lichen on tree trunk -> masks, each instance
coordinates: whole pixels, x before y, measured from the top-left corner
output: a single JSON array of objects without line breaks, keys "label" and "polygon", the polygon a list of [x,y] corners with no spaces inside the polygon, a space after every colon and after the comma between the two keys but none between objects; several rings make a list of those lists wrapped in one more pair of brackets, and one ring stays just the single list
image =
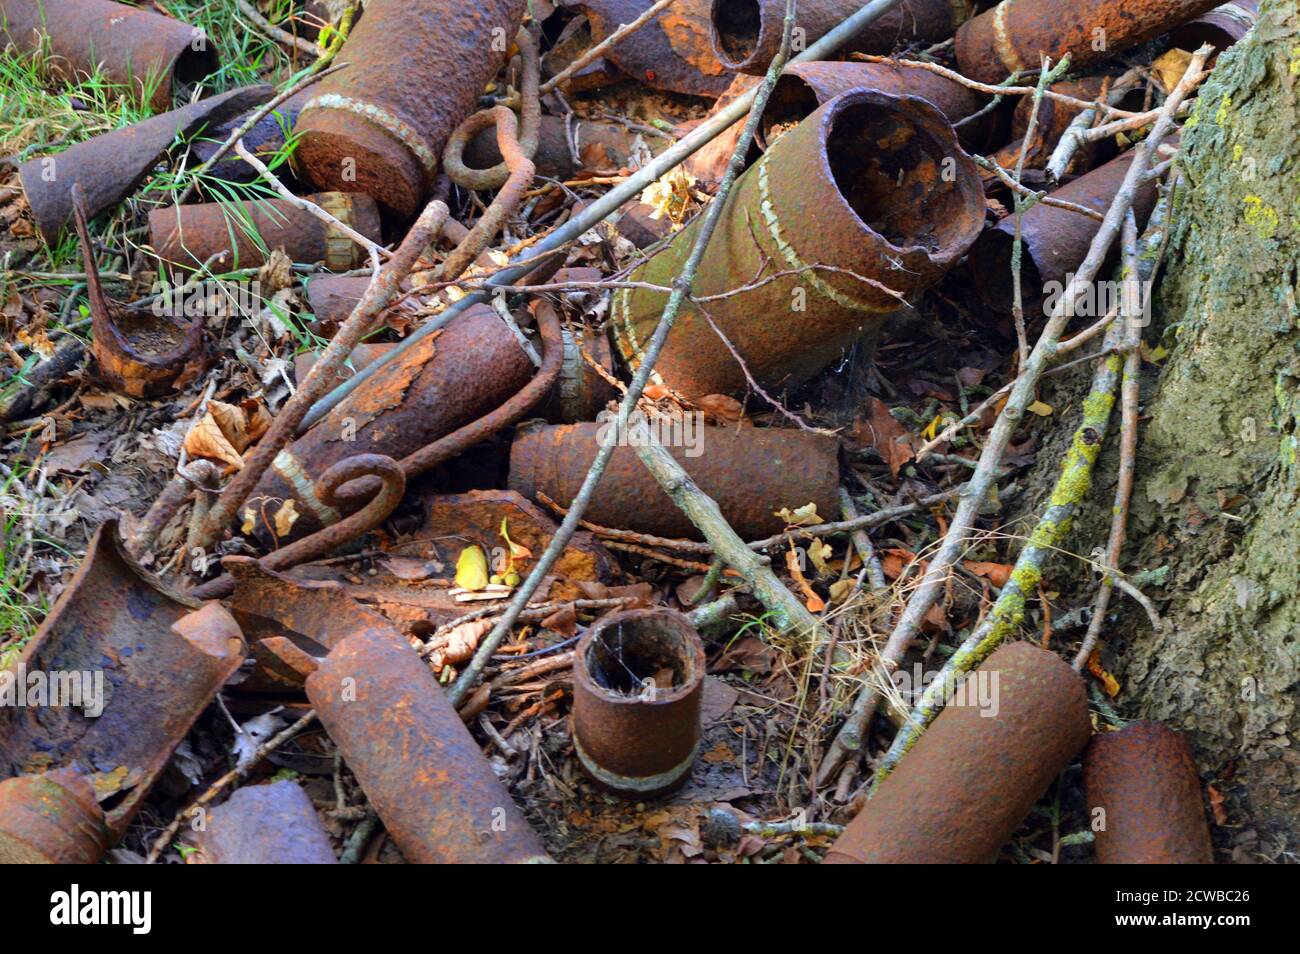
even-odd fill
[{"label": "lichen on tree trunk", "polygon": [[1300,246],[1300,14],[1297,0],[1265,0],[1258,25],[1248,38],[1221,57],[1183,133],[1181,164],[1184,178],[1155,315],[1169,354],[1144,411],[1150,418],[1141,435],[1126,568],[1170,567],[1165,586],[1151,594],[1164,597],[1165,632],[1157,635],[1134,615],[1130,626],[1108,635],[1118,657],[1129,713],[1159,719],[1191,732],[1203,776],[1229,779],[1230,807],[1247,812],[1250,822],[1294,850],[1300,842],[1300,758],[1293,741],[1300,675],[1300,323],[1296,285]]}]

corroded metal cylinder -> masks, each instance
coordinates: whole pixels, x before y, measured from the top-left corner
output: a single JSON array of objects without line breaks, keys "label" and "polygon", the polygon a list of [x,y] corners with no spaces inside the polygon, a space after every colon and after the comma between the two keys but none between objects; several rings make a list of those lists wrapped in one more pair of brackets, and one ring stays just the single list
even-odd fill
[{"label": "corroded metal cylinder", "polygon": [[1084,758],[1084,779],[1090,823],[1095,833],[1096,861],[1103,864],[1213,864],[1212,843],[1202,801],[1201,784],[1187,739],[1183,735],[1157,722],[1135,722],[1120,731],[1098,734],[1092,741]]},{"label": "corroded metal cylinder", "polygon": [[888,62],[811,62],[794,64],[785,68],[778,80],[762,116],[760,127],[765,143],[770,145],[781,133],[805,119],[824,103],[855,88],[866,88],[895,96],[908,95],[925,99],[938,108],[952,124],[982,109],[984,98],[960,83],[925,69]]},{"label": "corroded metal cylinder", "polygon": [[[238,203],[214,203],[158,208],[149,214],[150,242],[159,257],[185,270],[196,269],[217,253],[228,253],[222,270],[261,266],[271,251],[281,247],[294,262],[307,263],[323,262],[328,269],[343,271],[358,267],[368,261],[367,251],[337,229],[283,199],[264,199]],[[305,197],[377,244],[382,239],[378,210],[370,196],[357,193],[324,193]]]},{"label": "corroded metal cylinder", "polygon": [[[295,500],[298,517],[289,534],[279,538],[282,544],[338,522],[345,514],[318,498],[314,485],[330,466],[359,453],[381,454],[400,461],[429,444],[484,416],[521,390],[532,376],[533,366],[513,334],[489,306],[476,306],[463,313],[437,335],[428,336],[377,372],[299,438],[279,453],[248,500],[255,514],[263,502]],[[274,513],[277,505],[267,504],[267,513]]]},{"label": "corroded metal cylinder", "polygon": [[1006,0],[962,25],[956,35],[955,49],[961,74],[984,83],[998,83],[1014,72],[1038,69],[1045,54],[1056,64],[1068,52],[1072,70],[1083,69],[1151,39],[1212,9],[1220,0]]},{"label": "corroded metal cylinder", "polygon": [[[1086,257],[1101,224],[1100,220],[1071,210],[1038,202],[1021,216],[1022,280],[1028,303],[1061,290]],[[972,249],[969,261],[981,299],[992,309],[1009,313],[1014,299],[1011,266],[1016,230],[1015,216],[1011,214],[981,236]],[[1123,182],[1133,158],[1132,150],[1057,189],[1051,196],[1106,214]],[[1157,198],[1157,183],[1149,179],[1138,186],[1132,206],[1139,228],[1144,226]]]},{"label": "corroded metal cylinder", "polygon": [[618,612],[595,623],[579,641],[574,656],[573,705],[573,743],[581,766],[595,782],[612,793],[641,799],[674,791],[689,779],[701,736],[700,711],[706,660],[701,639],[684,615],[661,607]]},{"label": "corroded metal cylinder", "polygon": [[1020,641],[998,649],[957,691],[952,700],[839,837],[824,860],[829,863],[991,863],[1050,784],[1087,743],[1091,730],[1084,681],[1056,655]]},{"label": "corroded metal cylinder", "polygon": [[[685,301],[651,377],[691,398],[744,391],[749,385],[743,368],[718,336],[724,334],[758,384],[771,389],[796,385],[810,379],[865,333],[938,280],[978,237],[984,222],[984,196],[974,164],[960,148],[948,120],[928,101],[858,89],[832,100],[785,134],[742,176],[728,197],[693,284],[693,297],[707,300],[707,313]],[[668,295],[651,289],[617,289],[611,309],[615,345],[626,365],[636,367],[658,323]],[[701,215],[630,276],[632,280],[667,287],[681,271],[701,224]]]},{"label": "corroded metal cylinder", "polygon": [[408,220],[419,210],[432,183],[446,139],[473,110],[486,85],[503,64],[526,7],[526,0],[371,0],[337,57],[346,67],[320,81],[301,113],[294,130],[299,137],[294,163],[300,178],[319,190],[360,191],[374,198],[387,213]]},{"label": "corroded metal cylinder", "polygon": [[[581,121],[575,121],[572,126],[573,143],[571,149],[567,120],[563,117],[546,115],[541,118],[537,151],[533,159],[537,176],[564,180],[570,178],[583,167],[583,160],[593,169],[616,170],[626,165],[633,150],[637,134],[621,124]],[[472,169],[488,169],[503,162],[493,126],[480,132],[469,141],[464,152],[464,163]]]},{"label": "corroded metal cylinder", "polygon": [[422,659],[396,629],[375,627],[344,638],[306,682],[306,692],[320,719],[408,863],[530,863],[550,860]]},{"label": "corroded metal cylinder", "polygon": [[1174,47],[1188,51],[1194,51],[1207,42],[1218,51],[1223,51],[1243,38],[1259,19],[1259,0],[1236,0],[1217,7],[1204,15],[1188,22],[1170,32],[1168,39]]},{"label": "corroded metal cylinder", "polygon": [[[573,423],[593,421],[601,411],[605,410],[610,401],[619,399],[619,392],[608,380],[614,377],[613,356],[607,337],[602,333],[580,328],[563,330],[564,354],[560,375],[549,398],[540,410],[548,420],[558,423]],[[592,367],[587,357],[600,366],[604,374]]]},{"label": "corroded metal cylinder", "polygon": [[[732,528],[749,540],[780,532],[786,524],[775,512],[815,503],[821,517],[837,513],[839,477],[836,441],[819,435],[784,429],[691,426],[680,422],[660,426],[652,423],[656,439],[669,450],[703,492],[714,499]],[[574,499],[603,440],[613,440],[615,423],[612,417],[607,422],[536,428],[519,431],[511,448],[509,487],[536,501],[540,492],[565,507]],[[584,516],[593,523],[671,537],[699,538],[699,531],[672,502],[637,456],[634,432],[623,446],[616,446]]]},{"label": "corroded metal cylinder", "polygon": [[[711,14],[712,43],[718,58],[727,69],[757,75],[763,74],[781,45],[786,0],[713,0]],[[844,45],[839,52],[888,53],[901,43],[933,43],[948,39],[973,13],[973,4],[968,0],[901,0]],[[799,0],[794,22],[804,49],[863,7],[861,0]]]},{"label": "corroded metal cylinder", "polygon": [[[292,129],[303,106],[311,97],[313,91],[309,88],[290,97],[258,121],[243,137],[243,145],[265,163],[285,146],[285,131]],[[211,123],[202,136],[194,141],[190,146],[191,164],[196,165],[208,161],[235,130],[251,117],[251,111],[222,121]],[[210,167],[206,175],[223,180],[237,182],[252,182],[260,177],[260,173],[236,153],[228,153]]]},{"label": "corroded metal cylinder", "polygon": [[237,790],[222,804],[209,812],[205,826],[196,838],[198,851],[187,859],[188,863],[209,864],[337,864],[328,836],[309,797],[297,783],[285,780],[264,785],[249,785]]},{"label": "corroded metal cylinder", "polygon": [[150,105],[159,112],[171,106],[174,83],[194,83],[218,69],[219,64],[214,41],[197,28],[155,12],[105,0],[0,0],[0,22],[4,22],[3,38],[23,52],[41,50],[42,34],[49,36],[49,56],[41,57],[46,69],[62,77],[90,76],[99,71],[108,81],[147,93]]},{"label": "corroded metal cylinder", "polygon": [[96,803],[94,789],[87,778],[72,770],[60,769],[41,775],[26,775],[0,781],[0,864],[96,864],[102,859],[112,841],[103,812]]}]

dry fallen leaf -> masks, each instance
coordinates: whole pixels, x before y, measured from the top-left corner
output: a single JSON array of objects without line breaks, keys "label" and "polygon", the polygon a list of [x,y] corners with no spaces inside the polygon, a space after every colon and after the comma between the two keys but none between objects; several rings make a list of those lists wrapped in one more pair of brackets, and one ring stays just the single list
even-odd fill
[{"label": "dry fallen leaf", "polygon": [[482,549],[476,545],[470,545],[463,549],[458,557],[455,576],[455,582],[458,587],[471,592],[481,591],[487,588],[489,581],[488,565],[486,557]]},{"label": "dry fallen leaf", "polygon": [[194,425],[186,435],[183,445],[185,451],[191,457],[203,458],[222,462],[237,470],[242,468],[243,464],[241,456],[231,444],[210,411]]},{"label": "dry fallen leaf", "polygon": [[294,499],[290,498],[285,500],[275,513],[274,518],[275,533],[278,538],[283,538],[289,535],[294,524],[300,515],[296,510],[296,503]]},{"label": "dry fallen leaf", "polygon": [[792,527],[817,525],[823,522],[818,513],[815,502],[811,502],[792,511],[785,506],[774,514],[781,518],[787,525]]},{"label": "dry fallen leaf", "polygon": [[962,566],[974,575],[988,579],[992,584],[1000,589],[1005,586],[1013,570],[1013,565],[989,562],[964,561]]},{"label": "dry fallen leaf", "polygon": [[786,554],[786,560],[787,568],[801,591],[805,597],[805,604],[809,612],[816,613],[825,609],[825,603],[822,599],[813,589],[803,575],[800,569],[797,551],[791,547]]},{"label": "dry fallen leaf", "polygon": [[472,657],[482,636],[489,632],[494,624],[492,619],[470,621],[456,626],[445,636],[445,644],[430,654],[429,661],[435,672],[440,672],[445,666],[458,664],[466,661]]},{"label": "dry fallen leaf", "polygon": [[743,405],[734,398],[726,395],[710,394],[694,400],[695,406],[708,417],[722,423],[734,423],[743,419],[744,415]]},{"label": "dry fallen leaf", "polygon": [[853,436],[864,446],[871,447],[888,464],[892,476],[897,478],[901,467],[914,458],[915,451],[912,445],[912,436],[907,429],[892,416],[882,400],[872,397],[869,403],[869,415],[866,421],[858,421],[853,430]]},{"label": "dry fallen leaf", "polygon": [[1088,661],[1088,668],[1090,673],[1101,682],[1105,691],[1109,697],[1114,698],[1120,692],[1120,686],[1116,678],[1103,667],[1099,653],[1094,651]]}]

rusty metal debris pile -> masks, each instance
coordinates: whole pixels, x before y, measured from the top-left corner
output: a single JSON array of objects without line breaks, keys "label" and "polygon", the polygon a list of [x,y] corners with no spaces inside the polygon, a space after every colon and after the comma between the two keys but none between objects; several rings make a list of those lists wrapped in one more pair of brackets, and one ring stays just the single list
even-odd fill
[{"label": "rusty metal debris pile", "polygon": [[[0,0],[8,57],[49,54],[44,82],[74,84],[97,72],[157,114],[44,154],[22,143],[0,206],[13,233],[56,265],[17,271],[9,328],[30,308],[43,317],[14,340],[34,356],[0,397],[4,421],[40,445],[29,473],[123,484],[109,507],[88,510],[84,560],[64,583],[36,632],[0,649],[0,692],[37,673],[86,677],[73,706],[46,697],[0,706],[0,861],[84,862],[184,856],[191,863],[538,862],[579,859],[983,863],[1095,854],[1099,862],[1211,860],[1194,749],[1166,727],[1141,722],[1117,732],[1104,656],[1080,676],[1055,653],[1051,616],[1016,618],[1045,648],[1013,641],[976,665],[898,769],[860,778],[935,673],[1016,581],[1005,540],[972,545],[900,657],[885,644],[980,460],[977,436],[997,416],[1008,343],[1043,326],[1035,316],[1084,263],[1175,80],[1202,41],[1224,50],[1246,33],[1256,4],[924,0],[798,3],[796,60],[762,84],[783,43],[786,0],[483,0],[370,0],[319,31],[301,9],[269,41],[265,84],[224,89],[220,38],[172,17],[103,0]],[[819,766],[860,692],[875,698],[845,767],[819,783]],[[1137,229],[1155,219],[1161,183],[1151,174],[1129,196]],[[1105,811],[1110,826],[1061,838],[1061,800],[1080,826],[1084,801]],[[720,195],[753,96],[753,139]],[[1051,788],[1058,826],[1045,834],[1032,812]],[[1023,434],[1007,473],[1034,463],[1037,436]],[[70,235],[82,255],[81,273],[52,256]],[[53,299],[30,277],[66,271]]]}]

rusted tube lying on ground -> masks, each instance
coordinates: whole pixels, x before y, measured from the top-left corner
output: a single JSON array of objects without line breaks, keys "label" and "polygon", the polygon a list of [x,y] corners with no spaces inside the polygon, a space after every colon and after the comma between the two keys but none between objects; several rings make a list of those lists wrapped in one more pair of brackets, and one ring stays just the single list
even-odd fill
[{"label": "rusted tube lying on ground", "polygon": [[1020,641],[1000,648],[957,690],[957,694],[837,840],[824,860],[829,863],[992,863],[1037,800],[1088,741],[1091,730],[1084,681],[1054,654]]},{"label": "rusted tube lying on ground", "polygon": [[79,183],[85,192],[87,215],[91,219],[131,195],[179,137],[186,137],[202,126],[209,126],[263,103],[275,92],[271,86],[263,85],[232,90],[74,145],[63,152],[33,159],[18,167],[24,193],[39,231],[48,244],[55,245],[62,229],[73,221],[72,186]]},{"label": "rusted tube lying on ground", "polygon": [[198,851],[187,859],[187,863],[208,864],[337,864],[330,841],[309,797],[297,783],[286,780],[269,784],[245,786],[234,792],[228,800],[210,812],[204,829],[196,837]]},{"label": "rusted tube lying on ground", "polygon": [[[1101,224],[1099,220],[1073,211],[1039,202],[1021,216],[1021,232],[1023,251],[1021,262],[1023,287],[1027,304],[1062,290],[1070,275],[1082,263]],[[981,299],[991,308],[1003,312],[1010,312],[1013,300],[1011,264],[1016,227],[1015,215],[1010,215],[982,235],[972,248],[969,261]],[[1108,210],[1127,173],[1134,154],[1130,151],[1053,191],[1054,198],[1085,206],[1103,214]],[[1138,186],[1133,207],[1139,228],[1143,227],[1157,197],[1157,184],[1153,179]]]},{"label": "rusted tube lying on ground", "polygon": [[[760,132],[766,145],[770,145],[781,133],[805,119],[820,106],[839,95],[860,87],[896,96],[909,95],[925,99],[937,107],[952,124],[981,110],[985,98],[960,83],[919,67],[910,67],[890,62],[811,62],[787,66],[776,83],[760,123]],[[977,133],[973,130],[958,131],[964,143],[967,135]]]},{"label": "rusted tube lying on ground", "polygon": [[103,813],[96,802],[94,790],[89,780],[74,770],[58,769],[42,775],[26,775],[0,781],[0,864],[96,864],[102,859],[112,842]]},{"label": "rusted tube lying on ground", "polygon": [[[697,299],[729,293],[704,303],[709,315],[742,358],[756,382],[767,388],[790,387],[811,378],[889,314],[936,282],[978,237],[984,221],[984,198],[975,166],[958,145],[950,124],[934,106],[924,100],[859,89],[832,100],[778,139],[737,182],[702,261],[692,292]],[[743,391],[749,386],[744,371],[697,305],[685,302],[651,376],[690,398]],[[640,287],[615,291],[611,310],[616,348],[627,365],[636,368],[660,318],[667,295]],[[631,275],[631,280],[669,287],[689,254],[702,218],[698,218]]]},{"label": "rusted tube lying on ground", "polygon": [[337,57],[348,66],[322,80],[301,112],[294,131],[300,136],[294,160],[299,177],[318,190],[363,192],[374,198],[386,212],[404,220],[416,215],[431,187],[446,140],[458,124],[473,111],[486,83],[499,71],[523,15],[527,0],[371,0]]},{"label": "rusted tube lying on ground", "polygon": [[[684,94],[716,98],[726,89],[732,78],[711,47],[708,23],[710,0],[677,0],[673,5],[608,51],[604,56],[633,79],[650,87]],[[594,42],[601,42],[621,25],[630,23],[652,6],[652,0],[573,0],[561,5],[580,10],[587,15]]]},{"label": "rusted tube lying on ground", "polygon": [[6,24],[6,40],[26,54],[42,49],[40,34],[48,34],[50,56],[41,58],[46,70],[64,78],[88,77],[100,70],[109,81],[143,92],[155,80],[148,102],[156,110],[166,110],[171,105],[174,83],[194,83],[218,69],[219,64],[214,42],[200,29],[152,11],[105,0],[0,0],[0,23]]},{"label": "rusted tube lying on ground", "polygon": [[[244,146],[264,162],[268,162],[272,156],[284,147],[286,130],[291,130],[303,106],[311,97],[313,91],[309,88],[290,97],[261,119],[243,137]],[[190,148],[191,166],[196,166],[210,159],[231,134],[250,117],[250,111],[222,121],[209,123],[202,136]],[[205,175],[232,182],[252,182],[260,177],[260,172],[232,151],[213,165]]]},{"label": "rusted tube lying on ground", "polygon": [[392,627],[375,627],[352,634],[339,643],[306,683],[307,694],[320,719],[408,863],[524,863],[549,861],[544,850],[428,669],[403,636]]},{"label": "rusted tube lying on ground", "polygon": [[610,377],[614,377],[613,356],[607,337],[601,332],[592,331],[579,326],[574,332],[567,328],[563,330],[563,361],[559,376],[549,399],[542,409],[548,420],[557,423],[577,423],[595,420],[600,411],[604,410],[611,400],[617,400],[619,393],[606,377],[594,369],[583,356],[584,350]]},{"label": "rusted tube lying on ground", "polygon": [[[103,704],[97,716],[90,705],[0,706],[0,777],[73,767],[86,773],[106,807],[107,825],[119,837],[170,760],[173,749],[241,662],[245,651],[240,630],[228,613],[216,602],[195,610],[197,604],[157,587],[126,555],[114,521],[103,523],[89,545],[87,556],[16,665],[30,678],[37,673],[80,675],[83,690],[88,675],[93,695]],[[94,695],[95,680],[103,695]]]},{"label": "rusted tube lying on ground", "polygon": [[[238,203],[214,203],[158,208],[149,214],[150,242],[160,258],[184,269],[196,269],[216,253],[228,253],[222,269],[257,267],[265,263],[267,253],[281,247],[295,263],[323,262],[328,269],[345,272],[368,262],[367,252],[350,238],[314,216],[283,199],[264,199]],[[382,242],[378,208],[369,196],[358,193],[323,193],[305,197],[374,242]]]},{"label": "rusted tube lying on ground", "polygon": [[1207,42],[1220,53],[1242,39],[1258,20],[1259,12],[1259,0],[1237,0],[1217,7],[1209,12],[1170,31],[1168,38],[1172,46],[1191,52]]},{"label": "rusted tube lying on ground", "polygon": [[1213,864],[1212,844],[1202,799],[1201,784],[1187,737],[1157,722],[1136,721],[1120,731],[1099,734],[1093,738],[1084,759],[1084,777],[1090,821],[1095,832],[1096,861],[1103,864]]},{"label": "rusted tube lying on ground", "polygon": [[961,74],[986,83],[999,83],[1013,72],[1039,69],[1044,53],[1056,64],[1068,52],[1073,70],[1083,69],[1151,39],[1214,8],[1218,0],[1034,0],[1005,0],[996,7],[988,10],[961,26],[956,35],[955,50]]},{"label": "rusted tube lying on ground", "polygon": [[573,743],[581,766],[597,784],[613,793],[633,798],[653,797],[674,791],[689,779],[701,736],[700,709],[705,668],[703,643],[686,617],[670,609],[648,608],[615,613],[592,626],[579,642],[574,654],[573,705]]},{"label": "rusted tube lying on ground", "polygon": [[[785,0],[712,0],[710,19],[713,49],[726,69],[761,76],[779,49],[786,6]],[[845,44],[839,52],[888,53],[901,43],[935,43],[953,36],[959,26],[971,16],[974,7],[968,0],[904,0],[872,22],[868,28]],[[860,0],[799,0],[795,16],[795,28],[801,30],[802,49],[819,39],[862,7]]]},{"label": "rusted tube lying on ground", "polygon": [[358,453],[382,454],[400,461],[483,417],[521,390],[531,379],[533,366],[510,330],[490,307],[480,305],[464,313],[436,335],[427,338],[389,364],[278,455],[245,504],[257,513],[261,501],[295,500],[299,516],[285,542],[336,523],[343,515],[338,508],[320,500],[312,488],[317,477],[338,461]]},{"label": "rusted tube lying on ground", "polygon": [[[588,158],[587,163],[593,169],[614,171],[626,165],[634,145],[636,134],[620,124],[579,121],[573,124],[574,145],[579,157]],[[584,165],[575,159],[569,145],[565,118],[547,115],[541,118],[538,148],[533,159],[537,176],[562,180],[571,179]],[[503,161],[496,139],[496,130],[492,127],[481,131],[471,139],[464,151],[464,163],[472,169],[488,169]]]},{"label": "rusted tube lying on ground", "polygon": [[[651,429],[703,491],[717,502],[724,517],[741,536],[751,540],[780,532],[786,523],[773,512],[786,508],[793,510],[812,501],[823,516],[836,512],[839,479],[836,441],[825,437],[796,430],[702,426],[692,417],[671,427],[650,424]],[[539,491],[565,508],[573,501],[604,438],[613,440],[614,418],[604,423],[546,426],[519,431],[511,448],[509,487],[537,501]],[[699,538],[699,531],[668,497],[637,456],[633,432],[627,446],[616,446],[584,517],[592,523],[664,536]]]}]

